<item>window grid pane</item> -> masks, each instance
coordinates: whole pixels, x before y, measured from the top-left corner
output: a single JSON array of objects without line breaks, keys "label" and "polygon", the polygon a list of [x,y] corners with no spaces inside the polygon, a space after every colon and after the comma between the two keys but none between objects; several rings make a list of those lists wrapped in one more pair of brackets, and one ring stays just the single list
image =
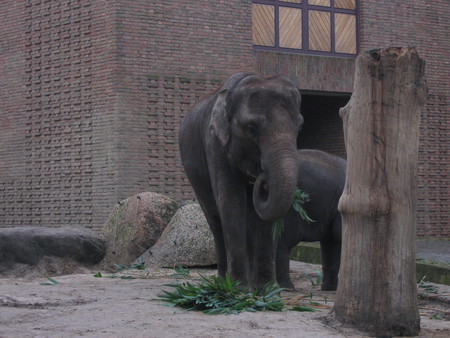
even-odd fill
[{"label": "window grid pane", "polygon": [[348,9],[355,10],[356,8],[356,1],[354,0],[335,0],[335,7],[338,8]]},{"label": "window grid pane", "polygon": [[357,0],[253,0],[252,8],[253,42],[256,49],[262,50],[297,51],[309,54],[328,55],[341,55],[351,57],[356,55],[358,51],[357,20]]},{"label": "window grid pane", "polygon": [[326,7],[330,7],[330,0],[308,0],[308,3],[311,5],[322,6]]},{"label": "window grid pane", "polygon": [[354,15],[341,14],[335,13],[335,46],[336,52],[341,53],[356,54],[356,16]]},{"label": "window grid pane", "polygon": [[275,46],[275,7],[268,5],[252,4],[252,22],[253,42],[255,45],[266,46]]},{"label": "window grid pane", "polygon": [[280,47],[288,48],[301,49],[302,47],[302,10],[300,9],[284,7],[279,7],[279,31],[280,37],[279,41]]},{"label": "window grid pane", "polygon": [[322,11],[315,11],[311,10],[309,13],[309,48],[310,50],[331,52],[331,30],[330,13]]}]

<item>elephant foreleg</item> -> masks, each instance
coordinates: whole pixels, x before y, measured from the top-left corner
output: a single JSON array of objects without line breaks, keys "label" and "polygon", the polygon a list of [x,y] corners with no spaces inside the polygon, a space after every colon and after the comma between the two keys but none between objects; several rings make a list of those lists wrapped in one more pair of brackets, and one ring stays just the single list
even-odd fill
[{"label": "elephant foreleg", "polygon": [[254,270],[253,274],[254,278],[254,287],[260,291],[264,286],[270,282],[276,282],[276,241],[274,241],[272,237],[271,224],[268,222],[263,222],[261,221],[259,230],[257,235],[258,243],[256,252]]},{"label": "elephant foreleg", "polygon": [[284,246],[279,245],[277,249],[276,258],[276,275],[277,281],[280,287],[285,288],[291,290],[295,289],[290,277],[289,270],[290,272],[290,249]]},{"label": "elephant foreleg", "polygon": [[[239,189],[234,185],[219,185],[223,187],[218,193],[219,208],[221,224],[221,231],[220,236],[224,240],[219,242],[216,238],[216,245],[225,247],[226,256],[217,259],[221,259],[221,263],[226,263],[226,271],[232,279],[240,281],[242,286],[251,286],[249,275],[249,260],[247,246],[246,215],[245,205],[246,201],[239,198],[242,194],[230,192],[229,189]],[[222,273],[222,267],[220,273]]]},{"label": "elephant foreleg", "polygon": [[217,263],[218,275],[224,278],[227,272],[227,260],[225,244],[223,234],[221,223],[219,218],[210,217],[205,213],[206,218],[209,225],[214,238],[215,246],[216,257]]}]

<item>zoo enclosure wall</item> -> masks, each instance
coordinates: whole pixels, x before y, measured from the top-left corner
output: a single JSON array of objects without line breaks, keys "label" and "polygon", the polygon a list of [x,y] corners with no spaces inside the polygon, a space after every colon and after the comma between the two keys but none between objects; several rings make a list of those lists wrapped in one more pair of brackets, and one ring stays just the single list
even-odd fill
[{"label": "zoo enclosure wall", "polygon": [[[114,204],[130,195],[143,191],[157,191],[180,201],[194,196],[182,169],[178,153],[177,133],[180,120],[194,103],[233,72],[247,70],[269,75],[284,74],[296,79],[302,91],[334,93],[351,93],[353,84],[354,59],[257,50],[253,49],[251,1],[152,1],[36,0],[6,1],[0,2],[0,34],[2,46],[0,54],[0,227],[23,226],[70,226],[100,229]],[[448,63],[450,4],[445,0],[439,0],[425,6],[422,1],[386,1],[360,0],[359,5],[360,50],[389,46],[416,45],[420,56],[426,60],[429,90],[428,101],[422,115],[419,167],[418,235],[448,238],[450,234],[450,158],[448,86],[450,79]]]}]

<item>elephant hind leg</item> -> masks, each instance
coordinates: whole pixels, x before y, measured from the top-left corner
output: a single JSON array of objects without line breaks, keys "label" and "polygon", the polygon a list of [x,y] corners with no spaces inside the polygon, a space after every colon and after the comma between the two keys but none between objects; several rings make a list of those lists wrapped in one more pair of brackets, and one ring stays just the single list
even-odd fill
[{"label": "elephant hind leg", "polygon": [[208,223],[213,234],[215,245],[218,274],[221,277],[225,279],[227,271],[227,261],[225,245],[220,219],[214,217],[210,217],[207,215],[205,215]]},{"label": "elephant hind leg", "polygon": [[207,188],[203,190],[195,189],[196,195],[199,203],[203,211],[208,224],[213,235],[214,240],[215,244],[215,249],[218,271],[218,275],[225,278],[227,271],[227,259],[224,238],[221,221],[213,198],[212,197],[212,191],[210,187]]},{"label": "elephant hind leg", "polygon": [[333,222],[332,228],[333,230],[332,234],[320,241],[321,245],[321,253],[322,263],[323,277],[322,290],[327,291],[334,291],[337,289],[338,281],[338,275],[340,267],[341,249],[341,237],[340,233],[341,223],[341,218],[339,214],[338,214]]}]

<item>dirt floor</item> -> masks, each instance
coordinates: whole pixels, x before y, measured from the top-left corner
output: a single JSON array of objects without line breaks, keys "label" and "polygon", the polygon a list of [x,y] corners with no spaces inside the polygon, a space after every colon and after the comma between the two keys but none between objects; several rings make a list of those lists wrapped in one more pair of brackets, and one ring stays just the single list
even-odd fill
[{"label": "dirt floor", "polygon": [[[315,284],[317,277],[315,272],[320,266],[297,262],[293,262],[292,275],[298,292],[286,292],[282,295],[290,305],[304,304],[316,307],[317,312],[297,312],[293,311],[273,312],[242,313],[237,315],[211,315],[164,306],[157,296],[164,290],[172,290],[165,285],[174,281],[174,269],[146,270],[126,270],[113,275],[102,272],[102,277],[94,278],[94,272],[53,277],[56,284],[46,278],[8,278],[0,279],[0,337],[174,337],[355,337],[364,337],[368,335],[351,328],[342,326],[334,321],[324,321],[333,305],[334,292],[321,292],[319,286]],[[446,292],[450,298],[449,288],[436,285],[426,285],[419,290],[422,295],[420,302],[421,324],[421,337],[450,337],[450,314],[449,303],[432,299],[427,296],[440,295]],[[204,275],[214,274],[215,270],[191,270],[189,278],[194,283],[199,271]]]}]

